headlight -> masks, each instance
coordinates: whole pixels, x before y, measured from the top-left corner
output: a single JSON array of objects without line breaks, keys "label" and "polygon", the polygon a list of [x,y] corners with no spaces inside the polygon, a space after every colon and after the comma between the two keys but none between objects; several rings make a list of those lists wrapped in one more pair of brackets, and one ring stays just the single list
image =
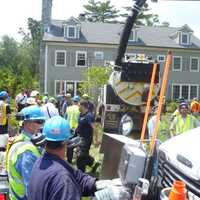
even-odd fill
[{"label": "headlight", "polygon": [[133,128],[133,121],[131,117],[129,115],[125,114],[121,119],[120,124],[120,130],[121,128],[120,132],[122,135],[127,136],[130,134]]}]

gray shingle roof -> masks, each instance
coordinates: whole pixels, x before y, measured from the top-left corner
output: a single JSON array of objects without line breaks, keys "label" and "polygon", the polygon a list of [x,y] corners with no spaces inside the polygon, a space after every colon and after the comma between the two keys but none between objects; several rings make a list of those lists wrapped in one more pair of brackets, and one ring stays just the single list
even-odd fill
[{"label": "gray shingle roof", "polygon": [[[85,43],[112,44],[119,44],[120,37],[124,24],[99,23],[101,22],[92,23],[94,22],[80,22],[81,29],[80,38],[78,39],[68,39],[64,38],[63,30],[63,26],[64,20],[52,20],[51,28],[49,33],[45,33],[43,39],[44,41],[67,42]],[[192,34],[191,41],[191,46],[184,46],[177,43],[171,36],[175,34],[176,32],[181,30],[181,27],[161,27],[157,26],[151,27],[146,26],[142,26],[137,28],[138,42],[129,42],[129,45],[149,46],[158,47],[184,48],[192,48],[196,49],[200,48],[200,40]],[[186,25],[182,26],[185,27]]]}]

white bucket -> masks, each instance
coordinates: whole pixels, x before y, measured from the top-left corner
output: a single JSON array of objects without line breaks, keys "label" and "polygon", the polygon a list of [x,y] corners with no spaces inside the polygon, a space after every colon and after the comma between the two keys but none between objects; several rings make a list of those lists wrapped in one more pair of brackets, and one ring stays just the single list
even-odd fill
[{"label": "white bucket", "polygon": [[9,138],[8,134],[0,134],[0,147],[5,148],[6,148],[6,147],[8,140],[8,136]]},{"label": "white bucket", "polygon": [[169,195],[170,191],[171,191],[171,187],[166,188],[162,189],[160,196],[160,200],[168,200],[169,198],[168,199]]}]

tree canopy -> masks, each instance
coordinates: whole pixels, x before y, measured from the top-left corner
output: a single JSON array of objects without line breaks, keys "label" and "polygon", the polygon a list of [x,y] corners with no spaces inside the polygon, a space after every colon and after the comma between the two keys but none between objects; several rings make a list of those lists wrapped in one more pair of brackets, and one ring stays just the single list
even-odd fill
[{"label": "tree canopy", "polygon": [[85,14],[85,19],[89,21],[96,22],[115,22],[117,17],[119,17],[119,10],[118,10],[112,5],[110,0],[108,0],[104,2],[99,1],[95,2],[95,0],[89,0],[87,4],[83,6],[85,9],[84,16]]},{"label": "tree canopy", "polygon": [[13,38],[6,35],[2,37],[2,39],[0,42],[0,72],[1,76],[0,83],[0,90],[7,90],[11,96],[15,96],[17,92],[21,90],[22,88],[26,89],[30,89],[34,88],[38,86],[39,62],[39,53],[41,37],[40,30],[40,23],[37,21],[30,18],[28,20],[28,25],[30,33],[23,32],[23,29],[18,30],[22,37],[22,41],[18,42]]},{"label": "tree canopy", "polygon": [[[151,26],[158,25],[159,23],[159,19],[157,14],[154,14],[150,13],[150,9],[148,4],[146,2],[141,12],[138,14],[137,19],[135,23],[135,25],[140,25],[138,26],[142,25]],[[128,16],[128,14],[127,13],[130,12],[132,8],[130,7],[124,7],[124,8],[126,11],[126,13],[120,15],[122,16],[120,17],[124,17],[127,18]]]}]

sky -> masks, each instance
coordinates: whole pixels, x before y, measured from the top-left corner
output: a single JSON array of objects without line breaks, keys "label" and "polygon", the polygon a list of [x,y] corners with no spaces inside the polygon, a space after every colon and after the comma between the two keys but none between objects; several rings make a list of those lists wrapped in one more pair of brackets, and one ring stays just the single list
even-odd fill
[{"label": "sky", "polygon": [[[39,20],[41,19],[42,0],[0,0],[0,38],[5,34],[15,38],[16,40],[20,40],[20,36],[18,33],[19,28],[21,27],[26,30],[27,28],[27,19],[30,17]],[[187,23],[193,31],[196,36],[200,38],[200,1],[194,1],[190,0],[186,1],[180,1],[182,0],[174,1],[158,0],[158,3],[151,3],[151,1],[147,0],[150,8],[152,8],[151,12],[159,15],[160,21],[168,21],[172,27],[179,27]],[[52,19],[67,19],[72,16],[76,17],[84,11],[83,5],[87,4],[88,0],[53,0]],[[133,6],[133,0],[111,0],[111,4],[118,8],[118,9],[125,6]]]}]

